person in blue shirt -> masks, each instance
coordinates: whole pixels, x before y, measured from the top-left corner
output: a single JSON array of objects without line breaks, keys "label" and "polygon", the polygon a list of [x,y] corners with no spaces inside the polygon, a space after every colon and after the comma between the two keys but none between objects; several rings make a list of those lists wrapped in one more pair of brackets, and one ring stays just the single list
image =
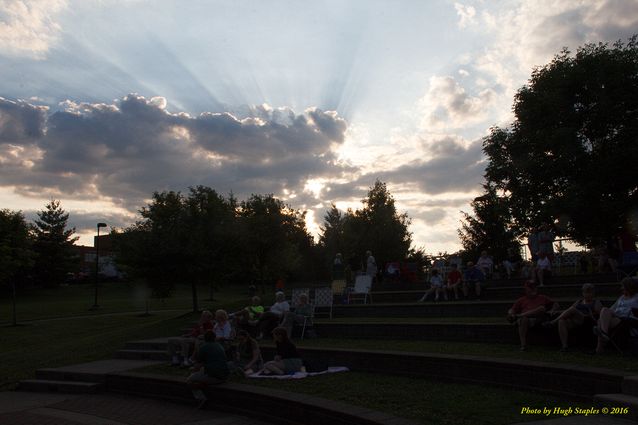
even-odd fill
[{"label": "person in blue shirt", "polygon": [[463,292],[466,298],[468,298],[469,288],[473,286],[477,299],[480,300],[481,294],[481,287],[485,281],[485,277],[482,271],[472,262],[467,262],[467,268],[464,274],[463,287]]}]

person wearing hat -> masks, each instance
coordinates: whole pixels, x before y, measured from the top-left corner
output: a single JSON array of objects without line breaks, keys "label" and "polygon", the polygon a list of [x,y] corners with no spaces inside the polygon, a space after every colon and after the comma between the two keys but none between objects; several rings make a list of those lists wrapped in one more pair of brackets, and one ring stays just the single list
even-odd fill
[{"label": "person wearing hat", "polygon": [[520,350],[524,352],[527,348],[527,334],[529,329],[540,324],[546,319],[548,314],[552,314],[559,309],[559,305],[548,297],[537,292],[536,282],[528,281],[524,285],[525,295],[518,299],[509,310],[507,314],[507,320],[511,323],[517,323],[520,342]]}]

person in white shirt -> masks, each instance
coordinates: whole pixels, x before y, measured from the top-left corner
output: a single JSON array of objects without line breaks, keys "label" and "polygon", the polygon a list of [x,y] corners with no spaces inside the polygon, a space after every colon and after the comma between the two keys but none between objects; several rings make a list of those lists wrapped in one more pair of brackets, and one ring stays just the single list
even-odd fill
[{"label": "person in white shirt", "polygon": [[444,286],[444,282],[437,269],[432,269],[432,275],[430,281],[431,286],[425,293],[422,298],[417,301],[420,302],[425,302],[430,294],[435,293],[435,302],[439,300],[441,293],[447,301],[447,293]]},{"label": "person in white shirt", "polygon": [[260,331],[259,339],[263,338],[264,335],[270,335],[273,329],[279,325],[286,313],[290,311],[290,304],[285,300],[285,296],[283,292],[277,292],[275,296],[276,302],[270,307],[269,311],[263,313],[259,320],[258,324]]},{"label": "person in white shirt", "polygon": [[597,326],[594,328],[594,332],[598,337],[598,341],[596,349],[597,354],[603,353],[605,345],[610,340],[609,332],[626,320],[638,320],[635,313],[638,312],[638,279],[629,277],[622,280],[621,283],[623,293],[613,305],[609,308],[603,307],[600,313]]},{"label": "person in white shirt", "polygon": [[366,254],[367,258],[366,263],[366,274],[370,276],[374,279],[377,273],[377,267],[375,258],[372,255],[371,251],[367,251]]},{"label": "person in white shirt", "polygon": [[544,279],[551,277],[551,262],[545,252],[539,252],[538,257],[539,255],[536,266],[535,271],[535,277],[540,285],[537,286],[541,287],[544,286]]},{"label": "person in white shirt", "polygon": [[486,278],[490,278],[492,273],[493,267],[493,262],[492,257],[488,256],[487,251],[482,251],[480,256],[475,265],[480,268]]}]

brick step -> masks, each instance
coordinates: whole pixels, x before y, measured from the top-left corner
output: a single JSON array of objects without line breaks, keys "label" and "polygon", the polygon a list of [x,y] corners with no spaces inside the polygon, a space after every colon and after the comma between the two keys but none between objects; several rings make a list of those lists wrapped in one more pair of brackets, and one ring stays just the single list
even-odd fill
[{"label": "brick step", "polygon": [[126,349],[116,351],[115,358],[118,359],[145,360],[157,360],[159,361],[168,360],[168,355],[166,350],[148,350]]},{"label": "brick step", "polygon": [[[625,419],[638,420],[638,396],[619,393],[617,394],[598,394],[594,396],[594,401],[601,409],[606,407],[610,411],[604,416],[616,417]],[[621,412],[612,414],[614,408],[619,409],[627,408],[627,414]]]},{"label": "brick step", "polygon": [[29,380],[23,380],[19,382],[18,389],[22,391],[42,392],[72,393],[77,394],[90,394],[97,393],[102,388],[103,384],[96,382],[86,382],[64,381],[40,379],[33,379]]}]

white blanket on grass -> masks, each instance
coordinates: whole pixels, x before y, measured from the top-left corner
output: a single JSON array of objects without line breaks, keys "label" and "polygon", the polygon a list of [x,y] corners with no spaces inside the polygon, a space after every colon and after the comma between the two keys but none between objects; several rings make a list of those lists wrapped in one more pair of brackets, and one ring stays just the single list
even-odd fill
[{"label": "white blanket on grass", "polygon": [[250,378],[263,378],[286,379],[302,379],[308,377],[320,375],[324,374],[342,372],[346,372],[350,370],[346,367],[329,367],[327,370],[319,372],[310,372],[312,373],[304,372],[295,372],[294,374],[278,375],[263,375],[258,372],[247,376]]}]

